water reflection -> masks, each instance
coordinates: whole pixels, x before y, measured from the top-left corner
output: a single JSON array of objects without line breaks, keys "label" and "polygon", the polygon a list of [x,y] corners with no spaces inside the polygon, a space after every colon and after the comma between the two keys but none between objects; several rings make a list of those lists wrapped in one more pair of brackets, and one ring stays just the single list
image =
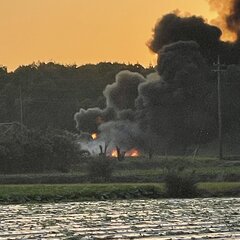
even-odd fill
[{"label": "water reflection", "polygon": [[209,238],[214,239],[240,239],[240,198],[218,199],[208,199],[166,200],[147,200],[92,202],[59,203],[49,204],[4,205],[0,207],[0,239],[101,239],[173,239],[205,239]]}]

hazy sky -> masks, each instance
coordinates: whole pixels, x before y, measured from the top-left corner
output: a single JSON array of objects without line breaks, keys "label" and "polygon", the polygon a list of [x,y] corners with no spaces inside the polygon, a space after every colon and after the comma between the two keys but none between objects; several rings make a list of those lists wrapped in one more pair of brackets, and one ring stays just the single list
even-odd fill
[{"label": "hazy sky", "polygon": [[17,66],[39,61],[54,61],[66,64],[74,64],[95,63],[101,61],[110,61],[138,63],[148,65],[154,62],[154,55],[147,49],[146,42],[151,38],[152,30],[158,18],[167,13],[177,9],[183,12],[189,12],[209,18],[216,16],[210,10],[206,0],[0,0],[0,27],[1,31],[0,44],[0,64],[8,67],[9,71],[15,69]]}]

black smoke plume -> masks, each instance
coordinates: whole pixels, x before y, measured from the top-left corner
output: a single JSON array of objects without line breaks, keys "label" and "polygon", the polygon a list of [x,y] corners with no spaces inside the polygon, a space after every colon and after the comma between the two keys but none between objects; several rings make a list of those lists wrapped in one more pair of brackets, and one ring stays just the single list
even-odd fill
[{"label": "black smoke plume", "polygon": [[[233,43],[221,41],[221,30],[217,27],[206,23],[202,17],[180,17],[172,13],[164,16],[158,21],[153,31],[153,35],[148,47],[158,55],[156,71],[145,78],[140,74],[127,71],[120,72],[112,85],[108,85],[103,92],[106,99],[106,110],[96,109],[81,110],[74,116],[79,130],[100,133],[100,140],[106,142],[110,147],[119,146],[125,151],[135,146],[144,152],[154,151],[163,154],[173,154],[186,153],[188,147],[206,143],[216,138],[218,125],[217,110],[217,82],[216,75],[213,71],[213,65],[219,55],[224,63],[233,65],[227,68],[224,78],[226,82],[231,81],[240,82],[235,76],[239,76],[240,68],[239,64],[240,50],[240,43],[238,39]],[[237,124],[238,120],[230,109],[228,105],[233,103],[232,97],[239,100],[240,90],[240,84],[236,83],[234,89],[223,83],[224,109],[224,120],[232,126]],[[226,24],[234,31],[238,32],[240,15],[239,10],[239,1],[232,1],[231,13],[226,17]],[[234,111],[240,112],[239,104],[235,106]],[[225,133],[229,125],[225,124]]]},{"label": "black smoke plume", "polygon": [[216,58],[217,52],[220,46],[220,42],[221,30],[217,27],[206,24],[203,18],[194,16],[190,17],[180,17],[173,13],[172,14],[168,14],[163,17],[156,25],[154,29],[152,40],[150,41],[149,46],[152,51],[156,53],[163,47],[169,44],[180,41],[193,41],[197,42],[200,46],[200,50],[203,55],[204,56],[212,61]]},{"label": "black smoke plume", "polygon": [[137,88],[140,83],[145,81],[145,79],[141,74],[137,73],[133,73],[127,70],[126,71],[122,71],[116,75],[116,80],[113,84],[109,85],[108,84],[103,92],[103,93],[106,98],[106,101],[107,107],[111,107],[115,109],[117,111],[127,109],[134,109],[135,107],[134,105],[136,97],[138,96],[138,93]]},{"label": "black smoke plume", "polygon": [[159,140],[159,146],[163,146],[168,152],[173,145],[185,148],[190,145],[205,141],[211,138],[212,134],[211,125],[215,123],[206,101],[207,97],[211,94],[208,87],[209,71],[208,67],[204,59],[200,53],[198,44],[192,41],[186,42],[181,41],[163,47],[159,54],[157,70],[161,77],[157,79],[143,83],[139,85],[138,111],[139,117],[139,123],[143,131],[148,125],[149,137],[154,134]]},{"label": "black smoke plume", "polygon": [[233,0],[232,7],[230,9],[230,13],[226,18],[227,26],[231,31],[236,33],[239,41],[240,35],[240,0]]},{"label": "black smoke plume", "polygon": [[84,109],[80,109],[78,113],[75,114],[74,118],[77,124],[77,129],[78,129],[82,132],[87,132],[91,134],[93,133],[97,133],[98,131],[98,127],[105,122],[112,120],[115,118],[115,114],[114,109],[110,108],[107,108],[103,110],[99,108],[90,108],[86,110]]}]

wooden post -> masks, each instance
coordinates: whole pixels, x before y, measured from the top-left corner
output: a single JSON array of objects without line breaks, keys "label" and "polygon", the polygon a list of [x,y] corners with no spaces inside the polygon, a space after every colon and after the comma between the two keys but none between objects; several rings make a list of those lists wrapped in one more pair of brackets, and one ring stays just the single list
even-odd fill
[{"label": "wooden post", "polygon": [[221,105],[222,107],[221,100],[221,71],[220,67],[221,67],[220,63],[220,59],[218,55],[218,128],[219,144],[219,159],[222,159],[223,157],[223,149],[222,145],[223,147],[222,134],[222,109]]},{"label": "wooden post", "polygon": [[23,104],[22,93],[22,89],[21,84],[19,88],[19,92],[20,106],[20,117],[21,131],[21,135],[23,141]]},{"label": "wooden post", "polygon": [[214,70],[214,72],[217,72],[217,82],[218,100],[218,132],[219,150],[219,158],[220,160],[223,159],[223,146],[222,129],[222,104],[221,87],[221,72],[225,71],[221,69],[221,67],[225,67],[225,65],[222,65],[220,62],[220,56],[218,56],[218,60],[217,64],[214,64],[214,66],[217,66],[217,70]]}]

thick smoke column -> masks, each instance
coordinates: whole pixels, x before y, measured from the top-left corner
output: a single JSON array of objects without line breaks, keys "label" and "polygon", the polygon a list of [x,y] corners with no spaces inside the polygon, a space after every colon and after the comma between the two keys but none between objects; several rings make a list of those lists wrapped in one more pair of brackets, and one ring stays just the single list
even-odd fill
[{"label": "thick smoke column", "polygon": [[138,95],[138,93],[137,88],[140,83],[145,81],[145,79],[142,75],[138,73],[134,73],[127,70],[123,71],[122,71],[116,75],[116,79],[114,83],[110,85],[107,85],[107,86],[103,92],[103,93],[106,98],[107,107],[111,107],[115,109],[117,111],[127,109],[134,109],[135,100]]},{"label": "thick smoke column", "polygon": [[[122,150],[126,151],[132,148],[137,147],[146,152],[155,145],[155,152],[163,153],[166,152],[173,153],[173,145],[175,153],[182,153],[188,145],[206,141],[212,137],[212,127],[209,125],[215,125],[214,119],[209,112],[205,100],[206,96],[209,94],[208,89],[209,70],[207,65],[199,50],[199,45],[195,42],[191,41],[185,42],[180,41],[163,47],[159,53],[159,57],[157,69],[158,73],[154,73],[145,78],[139,74],[133,73],[126,71],[120,72],[116,77],[115,83],[108,85],[104,91],[107,104],[107,108],[103,110],[97,109],[81,110],[75,116],[79,129],[87,131],[86,125],[92,131],[93,129],[100,132],[100,138],[109,144],[110,147],[120,146]],[[115,115],[107,121],[103,113],[109,112],[109,109],[113,109]],[[105,119],[99,124],[95,123],[98,117]]]},{"label": "thick smoke column", "polygon": [[193,41],[197,42],[200,46],[200,50],[204,57],[213,61],[213,58],[216,58],[217,52],[219,48],[221,32],[220,28],[206,24],[203,18],[194,16],[188,17],[180,17],[173,13],[172,14],[168,14],[163,17],[156,25],[154,29],[152,39],[149,44],[150,49],[154,52],[158,53],[161,48],[169,44],[180,41]]},{"label": "thick smoke column", "polygon": [[[172,43],[180,41],[194,41],[198,43],[200,47],[200,51],[203,56],[208,63],[209,64],[213,64],[216,60],[218,55],[220,55],[221,59],[224,59],[224,63],[229,64],[235,64],[239,62],[240,50],[240,40],[233,43],[225,42],[221,40],[221,36],[222,32],[218,27],[210,25],[205,22],[203,18],[194,16],[188,17],[180,17],[175,14],[171,13],[164,16],[158,21],[153,31],[153,35],[151,41],[149,42],[149,46],[151,50],[157,53],[165,46]],[[228,19],[232,19],[231,15],[229,15]],[[232,22],[237,23],[236,20]]]},{"label": "thick smoke column", "polygon": [[237,34],[237,37],[239,41],[240,35],[240,0],[233,0],[232,3],[232,7],[230,9],[230,13],[226,18],[228,29]]},{"label": "thick smoke column", "polygon": [[116,76],[115,82],[111,85],[107,85],[103,93],[106,99],[106,103],[107,107],[103,110],[98,108],[91,108],[86,110],[81,108],[78,113],[75,114],[75,120],[77,124],[77,128],[83,131],[92,132],[96,132],[99,125],[106,122],[120,118],[132,118],[132,111],[135,107],[135,100],[138,95],[138,85],[146,80],[141,74],[128,71],[125,70],[118,73]]},{"label": "thick smoke column", "polygon": [[87,132],[91,133],[96,132],[101,132],[99,139],[109,144],[109,147],[121,146],[122,149],[127,150],[132,146],[136,146],[137,139],[139,139],[139,131],[137,127],[136,123],[133,122],[135,117],[135,101],[138,96],[138,85],[146,80],[141,74],[128,71],[125,70],[118,73],[116,76],[115,82],[113,84],[107,85],[103,93],[106,99],[106,108],[102,110],[98,108],[80,109],[78,113],[75,114],[75,120],[77,124],[77,128],[82,132]]},{"label": "thick smoke column", "polygon": [[77,126],[76,127],[82,132],[94,133],[98,132],[98,126],[105,122],[109,121],[115,118],[115,113],[113,109],[112,108],[108,108],[103,110],[99,108],[90,108],[86,110],[81,108],[78,113],[75,114],[74,118],[76,122]]},{"label": "thick smoke column", "polygon": [[[106,99],[106,109],[95,108],[86,110],[82,109],[75,115],[78,130],[90,132],[96,132],[100,134],[99,138],[102,142],[106,142],[112,148],[118,146],[125,151],[135,147],[146,152],[154,151],[159,153],[178,154],[186,152],[187,147],[209,142],[216,137],[217,129],[217,105],[216,74],[212,72],[213,64],[219,55],[225,64],[235,64],[227,69],[226,81],[235,81],[240,71],[239,63],[240,53],[240,43],[239,39],[232,43],[221,41],[222,31],[217,27],[206,23],[203,18],[194,16],[186,17],[180,17],[176,14],[171,13],[164,16],[157,22],[149,46],[152,51],[159,55],[155,72],[145,78],[138,73],[133,73],[129,71],[118,72],[114,83],[107,86],[103,92]],[[240,27],[240,0],[224,0],[224,6],[228,3],[233,4],[228,6],[229,12],[225,14],[222,9],[223,1],[208,0],[212,7],[220,9],[221,19],[225,19],[225,26],[239,36]],[[232,125],[240,122],[234,118],[236,112],[240,112],[239,102],[232,113],[230,105],[235,99],[239,99],[240,85],[235,84],[234,89],[226,84],[222,86],[224,99],[223,105],[225,121]]]},{"label": "thick smoke column", "polygon": [[159,54],[157,69],[161,78],[146,82],[139,86],[139,96],[138,100],[139,122],[143,131],[148,125],[149,137],[153,135],[158,136],[159,142],[159,146],[164,146],[165,150],[170,151],[173,145],[180,146],[184,148],[192,143],[198,143],[212,137],[211,124],[215,123],[210,113],[207,105],[205,101],[206,97],[210,94],[208,90],[209,69],[204,59],[200,53],[198,44],[192,41],[188,42],[179,42],[163,47]]}]

